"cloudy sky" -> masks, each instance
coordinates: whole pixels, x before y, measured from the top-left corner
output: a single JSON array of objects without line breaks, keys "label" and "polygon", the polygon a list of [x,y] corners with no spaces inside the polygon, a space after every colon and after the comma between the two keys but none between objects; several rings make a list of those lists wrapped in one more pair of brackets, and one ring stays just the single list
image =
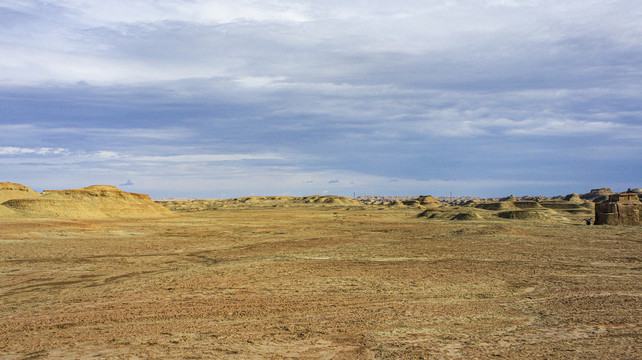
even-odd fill
[{"label": "cloudy sky", "polygon": [[606,187],[619,191],[642,186],[642,3],[638,0],[441,0],[371,1],[246,0],[224,1],[192,0],[0,0],[0,181],[20,182],[37,190],[108,184],[158,197],[232,197],[248,195],[375,194],[402,195],[555,195]]}]

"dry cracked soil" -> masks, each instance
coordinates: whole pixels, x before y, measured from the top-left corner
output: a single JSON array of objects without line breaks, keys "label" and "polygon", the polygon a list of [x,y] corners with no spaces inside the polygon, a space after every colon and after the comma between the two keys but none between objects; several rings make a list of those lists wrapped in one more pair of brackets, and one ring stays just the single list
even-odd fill
[{"label": "dry cracked soil", "polygon": [[0,359],[241,359],[452,359],[487,358],[552,359],[640,359],[642,355],[642,227],[591,226],[498,219],[494,221],[432,221],[417,217],[416,209],[385,209],[373,207],[297,206],[259,209],[228,209],[183,213],[159,219],[81,220],[0,218]]}]

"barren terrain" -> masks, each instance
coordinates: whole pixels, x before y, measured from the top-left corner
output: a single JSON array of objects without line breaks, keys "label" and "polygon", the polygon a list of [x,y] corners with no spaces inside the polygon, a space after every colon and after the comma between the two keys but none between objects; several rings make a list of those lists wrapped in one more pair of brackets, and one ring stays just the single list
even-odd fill
[{"label": "barren terrain", "polygon": [[152,219],[104,219],[0,218],[0,359],[272,358],[347,359],[565,358],[636,359],[642,357],[642,227],[583,226],[582,213],[565,221],[536,221],[481,217],[466,222],[416,216],[422,211],[412,207],[294,204],[290,206],[209,208]]}]

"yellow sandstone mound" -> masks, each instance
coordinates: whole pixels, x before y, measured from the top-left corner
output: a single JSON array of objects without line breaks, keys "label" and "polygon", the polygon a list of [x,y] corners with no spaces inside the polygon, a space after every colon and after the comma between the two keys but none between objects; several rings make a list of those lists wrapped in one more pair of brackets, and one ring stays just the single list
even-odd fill
[{"label": "yellow sandstone mound", "polygon": [[333,195],[312,195],[314,196],[309,196],[301,198],[302,201],[306,203],[326,204],[335,205],[363,205],[360,201],[346,197]]},{"label": "yellow sandstone mound", "polygon": [[522,220],[540,222],[569,222],[569,219],[556,212],[552,210],[548,209],[536,210],[531,209],[527,210],[522,210],[502,211],[496,214],[500,218],[515,220]]},{"label": "yellow sandstone mound", "polygon": [[387,205],[392,207],[396,206],[404,206],[404,203],[401,201],[397,199],[394,200]]},{"label": "yellow sandstone mound", "polygon": [[427,196],[420,196],[418,199],[421,205],[429,207],[439,207],[443,204],[437,199],[429,195],[425,195]]},{"label": "yellow sandstone mound", "polygon": [[468,220],[480,220],[483,218],[477,212],[473,211],[468,211],[466,212],[461,212],[452,217],[451,220],[459,220],[463,221]]},{"label": "yellow sandstone mound", "polygon": [[148,218],[169,215],[170,211],[152,201],[149,195],[125,192],[113,186],[96,185],[84,188],[63,190],[47,190],[43,192],[42,196],[31,198],[14,199],[6,201],[2,205],[22,215],[32,217],[54,217],[96,219],[121,218]]},{"label": "yellow sandstone mound", "polygon": [[26,186],[20,184],[9,182],[0,182],[0,204],[8,200],[17,199],[32,198],[40,196],[40,193],[37,192]]},{"label": "yellow sandstone mound", "polygon": [[515,206],[515,202],[511,201],[503,201],[501,202],[480,203],[475,206],[475,207],[481,209],[498,211],[499,210],[514,210],[518,208]]}]

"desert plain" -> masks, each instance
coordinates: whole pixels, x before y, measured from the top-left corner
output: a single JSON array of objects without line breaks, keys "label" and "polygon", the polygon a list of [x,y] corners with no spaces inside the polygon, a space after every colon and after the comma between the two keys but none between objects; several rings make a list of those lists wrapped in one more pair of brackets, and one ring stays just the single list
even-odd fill
[{"label": "desert plain", "polygon": [[498,217],[493,209],[440,206],[365,204],[345,199],[316,197],[309,202],[287,198],[253,198],[231,201],[165,201],[163,210],[143,216],[64,216],[51,211],[61,202],[49,201],[47,216],[35,216],[25,201],[0,214],[0,359],[477,359],[498,358],[525,359],[638,359],[642,357],[642,226],[585,226],[591,208],[571,211],[540,209],[542,216],[521,218]]}]

